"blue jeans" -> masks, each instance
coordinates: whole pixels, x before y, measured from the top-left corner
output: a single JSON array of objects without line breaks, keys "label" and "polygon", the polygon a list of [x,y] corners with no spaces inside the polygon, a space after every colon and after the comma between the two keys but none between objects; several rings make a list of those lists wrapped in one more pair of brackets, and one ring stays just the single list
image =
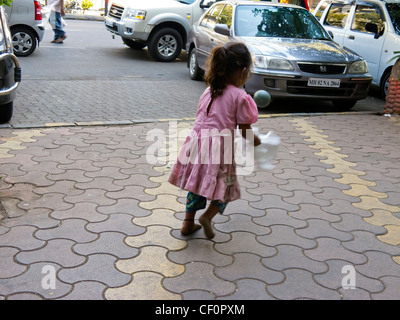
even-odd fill
[{"label": "blue jeans", "polygon": [[55,12],[55,29],[53,29],[54,33],[54,40],[55,40],[63,36],[65,33],[62,28],[61,15],[61,13],[59,12]]}]

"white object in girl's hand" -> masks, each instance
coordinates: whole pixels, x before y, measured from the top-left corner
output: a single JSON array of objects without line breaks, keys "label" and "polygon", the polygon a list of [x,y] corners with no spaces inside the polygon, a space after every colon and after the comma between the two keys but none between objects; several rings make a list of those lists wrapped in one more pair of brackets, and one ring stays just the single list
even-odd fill
[{"label": "white object in girl's hand", "polygon": [[[277,154],[278,148],[280,144],[280,140],[279,136],[272,131],[270,131],[266,134],[257,136],[261,139],[261,144],[254,148],[254,161],[255,167],[259,169],[270,170],[276,167],[272,164]],[[258,131],[256,128],[255,132],[257,135]]]}]

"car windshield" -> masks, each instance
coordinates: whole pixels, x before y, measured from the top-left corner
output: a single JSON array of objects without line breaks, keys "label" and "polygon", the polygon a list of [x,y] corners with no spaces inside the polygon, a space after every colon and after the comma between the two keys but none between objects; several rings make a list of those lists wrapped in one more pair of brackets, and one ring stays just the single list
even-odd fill
[{"label": "car windshield", "polygon": [[235,33],[237,36],[248,37],[270,37],[293,38],[309,39],[332,40],[327,33],[310,12],[304,9],[287,7],[251,5],[243,5],[236,8]]},{"label": "car windshield", "polygon": [[398,3],[386,3],[386,6],[394,27],[395,31],[399,36],[400,34],[400,4]]}]

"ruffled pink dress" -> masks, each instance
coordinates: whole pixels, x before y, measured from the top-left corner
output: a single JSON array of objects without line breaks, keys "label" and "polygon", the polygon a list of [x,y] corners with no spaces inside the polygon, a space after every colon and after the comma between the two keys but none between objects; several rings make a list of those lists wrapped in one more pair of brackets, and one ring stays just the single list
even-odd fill
[{"label": "ruffled pink dress", "polygon": [[207,109],[211,101],[211,95],[208,87],[200,98],[195,123],[191,132],[180,149],[177,161],[173,168],[169,179],[170,183],[180,188],[205,197],[209,200],[219,200],[223,202],[229,202],[240,198],[240,188],[236,178],[236,169],[234,161],[234,144],[235,130],[238,124],[254,124],[258,119],[258,109],[252,97],[243,90],[232,85],[228,85],[221,96],[217,97],[212,103],[207,115]]}]

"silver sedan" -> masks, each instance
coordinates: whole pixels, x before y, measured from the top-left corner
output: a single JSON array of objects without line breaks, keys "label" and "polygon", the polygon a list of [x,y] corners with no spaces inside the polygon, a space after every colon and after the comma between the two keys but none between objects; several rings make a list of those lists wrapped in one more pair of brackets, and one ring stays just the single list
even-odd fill
[{"label": "silver sedan", "polygon": [[212,49],[216,46],[232,41],[241,41],[245,43],[253,54],[253,76],[245,83],[245,88],[248,93],[252,94],[261,89],[268,91],[273,99],[284,98],[296,98],[330,100],[336,105],[344,109],[350,109],[359,100],[367,97],[371,82],[371,78],[365,60],[354,52],[341,47],[333,41],[331,37],[309,11],[301,7],[292,5],[246,1],[221,1],[212,6],[191,29],[187,45],[187,51],[189,55],[188,64],[190,76],[193,80],[200,80],[207,67],[206,63]]}]

